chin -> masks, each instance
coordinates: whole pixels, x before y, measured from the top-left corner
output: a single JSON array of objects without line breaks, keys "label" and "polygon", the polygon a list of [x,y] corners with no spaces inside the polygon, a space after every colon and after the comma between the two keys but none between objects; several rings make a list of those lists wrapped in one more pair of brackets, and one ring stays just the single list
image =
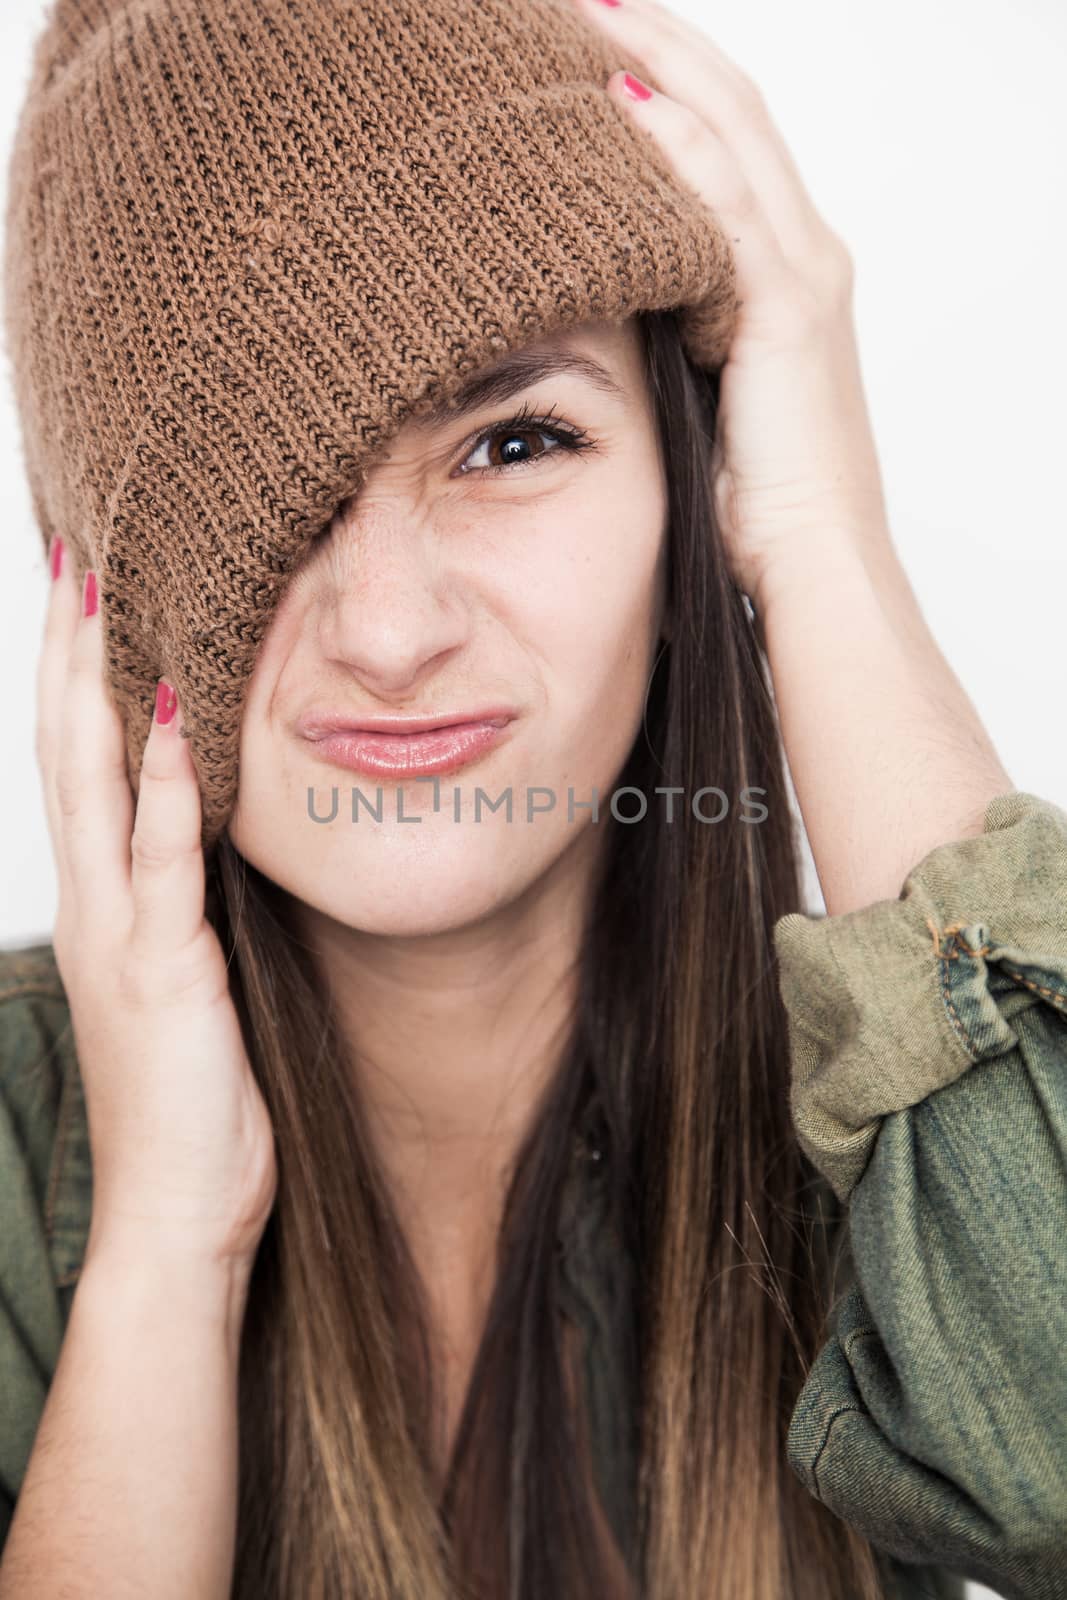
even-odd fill
[{"label": "chin", "polygon": [[418,824],[382,826],[364,822],[320,828],[308,823],[296,828],[261,812],[236,821],[230,832],[235,845],[257,869],[291,895],[341,925],[372,936],[410,938],[450,933],[483,921],[513,903],[534,886],[572,840],[546,828],[542,836],[517,824],[453,825],[447,818],[427,816]]},{"label": "chin", "polygon": [[444,878],[428,880],[424,871],[417,883],[394,879],[387,885],[376,886],[373,879],[360,881],[358,894],[339,893],[335,882],[330,894],[304,896],[317,909],[343,925],[373,937],[408,939],[455,933],[485,921],[516,897],[525,887],[475,882],[468,876],[465,882],[451,883]]}]

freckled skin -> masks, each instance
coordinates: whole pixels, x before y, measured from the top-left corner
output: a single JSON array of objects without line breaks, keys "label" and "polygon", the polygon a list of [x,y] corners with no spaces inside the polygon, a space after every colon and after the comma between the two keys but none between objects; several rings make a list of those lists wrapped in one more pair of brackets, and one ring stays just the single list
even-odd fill
[{"label": "freckled skin", "polygon": [[[527,890],[586,831],[588,811],[567,822],[567,787],[586,802],[597,788],[603,808],[638,729],[659,631],[666,494],[634,325],[595,323],[546,341],[592,354],[624,381],[632,402],[625,406],[569,373],[433,432],[409,422],[292,580],[260,650],[242,727],[239,792],[230,835],[250,861],[307,903],[349,927],[383,935],[414,935],[459,928]],[[403,814],[423,821],[398,822],[395,785],[383,780],[383,821],[349,821],[353,785],[375,804],[378,780],[320,764],[291,730],[296,715],[314,704],[384,715],[476,707],[492,701],[513,705],[521,715],[498,751],[441,779],[441,810],[434,816],[430,783],[404,785]],[[540,436],[528,436],[526,455],[542,453],[537,463],[492,476],[477,468],[501,459],[502,438],[475,453],[477,465],[455,477],[466,441],[525,402],[590,432],[600,448],[573,455]],[[474,793],[479,784],[493,800],[510,784],[515,821],[485,808],[474,822]],[[557,806],[526,824],[526,785],[551,787]],[[338,786],[338,818],[320,826],[307,815],[307,787],[314,784],[316,814],[330,815],[332,786]],[[460,784],[464,821],[454,822],[452,790]]]}]

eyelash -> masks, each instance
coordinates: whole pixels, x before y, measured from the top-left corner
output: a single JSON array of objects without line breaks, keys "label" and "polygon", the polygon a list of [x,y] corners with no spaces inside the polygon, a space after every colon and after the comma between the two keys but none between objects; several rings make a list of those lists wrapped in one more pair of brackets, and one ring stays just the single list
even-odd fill
[{"label": "eyelash", "polygon": [[[597,448],[596,441],[584,430],[559,421],[554,406],[547,414],[535,415],[527,403],[514,417],[496,424],[485,430],[472,445],[464,459],[475,453],[486,443],[502,435],[525,432],[541,432],[554,439],[559,450],[575,453]],[[553,450],[521,462],[464,469],[460,476],[471,472],[477,475],[495,475],[513,473],[537,466],[546,457],[558,453]]]}]

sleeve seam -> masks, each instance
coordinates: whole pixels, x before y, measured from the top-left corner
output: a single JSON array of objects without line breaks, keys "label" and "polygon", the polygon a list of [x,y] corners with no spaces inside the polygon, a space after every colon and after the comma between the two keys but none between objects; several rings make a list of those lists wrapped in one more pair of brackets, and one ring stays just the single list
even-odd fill
[{"label": "sleeve seam", "polygon": [[835,1424],[840,1417],[848,1413],[861,1413],[861,1407],[853,1402],[849,1402],[835,1408],[826,1422],[822,1439],[816,1452],[811,1461],[810,1469],[817,1491],[819,1487],[818,1468],[826,1449]]},{"label": "sleeve seam", "polygon": [[[826,1449],[835,1423],[843,1415],[849,1412],[866,1415],[863,1406],[851,1400],[835,1407],[825,1422],[822,1438],[811,1460],[809,1469],[816,1484],[818,1483],[818,1466]],[[843,1355],[851,1368],[851,1352],[854,1345],[864,1338],[880,1338],[879,1330],[871,1324],[852,1329],[843,1340],[838,1337],[838,1343]]]},{"label": "sleeve seam", "polygon": [[[962,951],[973,959],[987,956],[995,945],[987,941],[974,948],[963,936],[964,922],[956,922],[940,931],[931,917],[926,917],[926,926],[933,936],[934,952],[940,962],[942,998],[951,1022],[973,1061],[978,1062],[981,1052],[968,1033],[953,1004],[951,997],[951,971],[949,963],[958,960]],[[1043,999],[1059,1012],[1067,1015],[1067,999],[1061,991],[1039,984],[1024,974],[1017,965],[1006,959],[1000,959],[999,964],[1016,983]],[[942,946],[943,937],[947,942],[947,947]]]},{"label": "sleeve seam", "polygon": [[[924,922],[933,939],[933,953],[939,964],[941,997],[952,1027],[963,1045],[972,1064],[976,1063],[981,1053],[969,1034],[953,1003],[951,995],[951,961],[958,959],[959,950],[947,951],[941,948],[942,933],[929,915]],[[972,956],[986,953],[991,946],[983,945],[975,952],[964,946]],[[956,928],[944,929],[944,935],[950,939],[958,937]]]},{"label": "sleeve seam", "polygon": [[852,1329],[841,1344],[844,1355],[849,1356],[853,1345],[861,1339],[880,1336],[878,1328],[873,1323]]},{"label": "sleeve seam", "polygon": [[1000,963],[1018,983],[1050,1002],[1056,1009],[1067,1013],[1067,999],[1061,992],[1037,984],[1032,980],[1027,978],[1009,961],[1004,960]]}]

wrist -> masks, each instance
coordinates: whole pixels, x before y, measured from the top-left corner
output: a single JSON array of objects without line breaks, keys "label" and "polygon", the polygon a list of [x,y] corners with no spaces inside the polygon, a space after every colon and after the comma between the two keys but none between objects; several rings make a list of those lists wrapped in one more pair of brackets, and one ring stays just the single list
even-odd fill
[{"label": "wrist", "polygon": [[828,523],[813,530],[797,530],[777,542],[761,564],[748,589],[749,597],[762,625],[778,610],[804,600],[814,592],[831,600],[836,587],[847,593],[857,585],[881,588],[888,577],[894,581],[905,576],[887,533],[879,547],[871,536],[864,541],[853,532]]},{"label": "wrist", "polygon": [[816,589],[823,593],[843,578],[854,583],[857,573],[865,574],[864,559],[851,538],[831,528],[820,528],[812,533],[793,533],[777,542],[745,587],[754,608],[762,622],[781,605],[789,605],[794,595],[804,595]]},{"label": "wrist", "polygon": [[93,1235],[91,1231],[79,1278],[79,1293],[84,1300],[86,1284],[90,1298],[106,1300],[112,1308],[121,1308],[124,1318],[149,1322],[160,1316],[169,1326],[178,1321],[214,1328],[235,1351],[239,1343],[253,1261],[226,1261],[189,1248],[176,1248],[160,1241],[140,1242],[112,1233]]}]

